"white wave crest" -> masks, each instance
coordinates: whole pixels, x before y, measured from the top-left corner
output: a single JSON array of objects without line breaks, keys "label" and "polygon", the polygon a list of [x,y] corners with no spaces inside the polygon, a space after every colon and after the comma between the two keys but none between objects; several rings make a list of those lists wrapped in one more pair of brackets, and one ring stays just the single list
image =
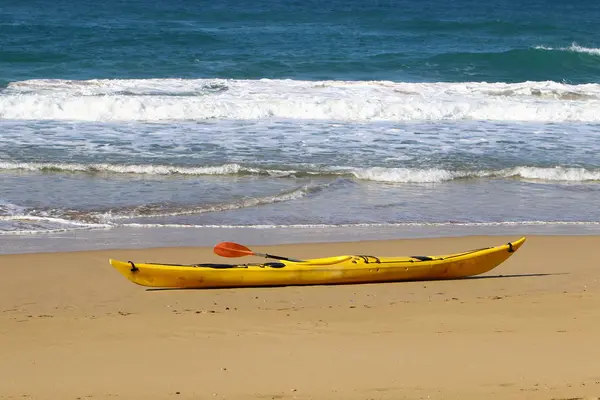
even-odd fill
[{"label": "white wave crest", "polygon": [[442,227],[469,227],[473,228],[482,227],[494,227],[561,226],[600,226],[600,221],[564,221],[560,220],[548,221],[534,221],[502,221],[480,222],[409,222],[387,223],[360,223],[338,224],[263,224],[237,225],[213,224],[200,225],[196,224],[167,224],[119,223],[103,226],[80,227],[76,226],[56,228],[38,229],[0,230],[0,236],[21,236],[51,234],[82,230],[125,228],[159,229],[164,228],[193,229],[240,229],[259,230],[282,229],[335,229],[388,228],[395,228],[409,227],[413,228]]},{"label": "white wave crest", "polygon": [[419,169],[397,168],[390,168],[372,167],[374,168],[359,169],[352,172],[355,177],[359,179],[383,182],[406,183],[433,183],[447,181],[466,176],[467,172],[450,171],[442,169]]},{"label": "white wave crest", "polygon": [[248,208],[291,201],[302,198],[313,192],[318,191],[328,185],[316,186],[307,185],[294,190],[277,194],[278,195],[242,199],[229,203],[216,204],[193,207],[169,209],[164,207],[154,208],[147,206],[132,209],[111,211],[97,215],[98,220],[111,225],[115,223],[114,221],[132,219],[181,216],[188,215],[196,215],[205,213],[220,212]]},{"label": "white wave crest", "polygon": [[40,216],[36,216],[24,214],[18,215],[0,216],[0,221],[10,221],[33,222],[44,222],[49,223],[66,225],[83,227],[88,228],[100,228],[109,227],[109,224],[86,223],[73,220],[69,220],[60,218]]},{"label": "white wave crest", "polygon": [[[332,167],[305,171],[264,169],[233,164],[226,164],[218,166],[191,167],[155,165],[83,164],[53,163],[24,163],[0,162],[0,170],[13,170],[36,171],[52,170],[63,172],[108,173],[121,174],[160,175],[233,175],[242,173],[267,175],[275,177],[295,176],[295,174],[352,176],[361,180],[392,183],[436,183],[458,179],[471,178],[502,177],[508,178],[512,177],[544,181],[564,181],[571,182],[600,181],[600,170],[591,170],[583,168],[558,166],[544,168],[540,167],[522,166],[498,170],[451,170],[436,168],[403,168],[381,167],[358,168],[344,167]],[[0,211],[15,213],[22,208],[0,202]],[[315,190],[306,187],[300,191]],[[263,200],[249,199],[250,202]]]},{"label": "white wave crest", "polygon": [[4,215],[0,216],[0,221],[16,224],[10,230],[0,229],[0,236],[5,235],[30,235],[41,234],[58,233],[83,230],[109,229],[113,225],[100,223],[89,223],[52,217],[37,216],[24,214],[18,214],[14,215]]},{"label": "white wave crest", "polygon": [[106,79],[99,80],[95,79],[82,81],[74,80],[46,79],[32,79],[34,80],[19,81],[10,83],[7,88],[9,93],[20,94],[68,94],[74,96],[84,96],[127,95],[137,95],[141,96],[149,95],[184,96],[203,95],[228,90],[227,81],[220,79],[199,79],[195,80],[189,79],[133,79],[129,80],[117,79],[112,80]]},{"label": "white wave crest", "polygon": [[359,223],[337,224],[266,224],[232,225],[208,224],[203,225],[193,224],[153,224],[127,223],[115,225],[116,227],[157,228],[193,228],[246,229],[326,229],[349,228],[377,228],[400,227],[483,227],[506,226],[549,226],[558,225],[563,226],[600,225],[600,221],[566,221],[556,220],[554,221],[501,221],[479,222],[408,222],[386,223]]},{"label": "white wave crest", "polygon": [[[348,82],[344,81],[245,80],[164,80],[149,80],[110,80],[76,81],[36,80],[11,83],[0,95],[0,118],[22,120],[141,121],[208,120],[212,119],[227,120],[291,119],[310,120],[375,121],[450,120],[559,121],[600,122],[600,84],[569,85],[555,82],[494,83],[477,82],[455,83],[412,83],[377,81]],[[211,90],[205,88],[227,88]]]},{"label": "white wave crest", "polygon": [[600,170],[588,170],[584,168],[572,168],[558,166],[551,168],[521,166],[500,170],[484,170],[472,171],[464,170],[426,169],[388,168],[382,168],[378,167],[354,170],[352,174],[359,179],[382,182],[399,183],[435,183],[465,178],[483,178],[490,177],[519,178],[543,181],[570,182],[600,181]]},{"label": "white wave crest", "polygon": [[556,48],[545,46],[535,46],[536,49],[546,50],[567,51],[574,52],[591,54],[592,55],[596,55],[600,56],[600,48],[590,48],[578,45],[576,43],[572,43],[570,47],[562,47]]},{"label": "white wave crest", "polygon": [[35,171],[51,170],[69,172],[101,172],[123,174],[165,175],[171,175],[175,174],[184,175],[223,175],[238,174],[243,172],[252,173],[258,173],[258,169],[243,167],[237,164],[226,164],[218,166],[187,167],[179,166],[157,165],[131,165],[101,164],[37,163],[28,163],[0,162],[0,170],[12,170]]},{"label": "white wave crest", "polygon": [[557,166],[558,167],[550,168],[528,167],[522,166],[506,170],[499,174],[508,177],[514,176],[528,179],[547,181],[561,181],[572,182],[595,181],[600,181],[600,170],[591,171],[584,168],[569,168]]}]

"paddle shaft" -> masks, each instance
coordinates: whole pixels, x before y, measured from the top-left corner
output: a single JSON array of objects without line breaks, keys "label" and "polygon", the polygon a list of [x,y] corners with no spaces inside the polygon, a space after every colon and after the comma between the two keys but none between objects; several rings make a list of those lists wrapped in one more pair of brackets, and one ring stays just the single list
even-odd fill
[{"label": "paddle shaft", "polygon": [[265,253],[253,252],[253,255],[261,257],[270,258],[274,259],[281,260],[296,262],[302,262],[304,261],[285,257],[280,256],[272,255]]}]

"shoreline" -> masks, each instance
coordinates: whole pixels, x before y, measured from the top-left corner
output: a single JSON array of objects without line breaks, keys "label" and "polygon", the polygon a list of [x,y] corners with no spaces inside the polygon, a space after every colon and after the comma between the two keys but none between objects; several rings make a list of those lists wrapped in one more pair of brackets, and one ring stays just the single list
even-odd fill
[{"label": "shoreline", "polygon": [[[457,400],[570,398],[600,395],[600,349],[595,345],[600,334],[600,245],[600,236],[527,236],[527,241],[511,258],[490,272],[475,277],[456,280],[347,285],[224,289],[152,290],[130,283],[108,264],[108,258],[184,263],[222,261],[209,247],[178,247],[143,249],[125,249],[0,255],[0,368],[0,397],[4,399],[31,398],[160,399],[362,399],[435,398]],[[501,244],[519,237],[512,236],[480,236],[251,246],[253,250],[288,256],[314,257],[356,253],[381,255],[442,254]],[[246,256],[244,262],[265,260]]]},{"label": "shoreline", "polygon": [[517,237],[530,235],[547,236],[591,236],[600,235],[600,223],[575,223],[569,223],[468,225],[434,225],[378,226],[298,228],[275,227],[269,228],[238,227],[234,228],[184,227],[158,227],[148,228],[120,227],[96,230],[86,230],[28,235],[0,235],[0,254],[25,254],[45,252],[91,251],[117,249],[143,249],[175,247],[211,247],[222,241],[233,241],[248,245],[281,245],[331,243],[350,243],[367,241],[421,239],[478,236],[513,236]]}]

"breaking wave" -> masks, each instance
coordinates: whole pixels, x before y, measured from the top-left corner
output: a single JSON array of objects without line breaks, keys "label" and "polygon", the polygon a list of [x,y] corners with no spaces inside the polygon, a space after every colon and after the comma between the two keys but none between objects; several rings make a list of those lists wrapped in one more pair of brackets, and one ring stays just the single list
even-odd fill
[{"label": "breaking wave", "polygon": [[20,120],[126,121],[223,120],[297,119],[304,120],[371,121],[433,121],[450,120],[569,121],[600,122],[600,84],[571,85],[552,81],[511,83],[464,82],[458,83],[414,83],[379,81],[299,81],[295,80],[143,79],[126,80],[92,80],[88,81],[38,80],[11,82],[0,94],[0,118]]},{"label": "breaking wave", "polygon": [[394,183],[433,183],[472,178],[517,178],[553,182],[575,182],[600,181],[600,169],[589,169],[578,167],[566,167],[562,166],[548,167],[520,166],[497,170],[451,170],[436,168],[404,168],[382,167],[358,168],[347,167],[299,168],[265,168],[254,166],[245,166],[238,164],[227,164],[212,166],[135,165],[101,164],[35,163],[24,163],[0,162],[0,170],[88,173],[155,175],[256,175],[274,177],[294,177],[298,178],[310,176],[317,177],[337,176],[355,178],[361,180]]},{"label": "breaking wave", "polygon": [[600,56],[600,48],[590,48],[578,45],[574,42],[571,46],[567,47],[562,47],[556,48],[544,46],[536,46],[535,48],[537,49],[553,51],[561,51],[579,53],[583,53],[598,56]]}]

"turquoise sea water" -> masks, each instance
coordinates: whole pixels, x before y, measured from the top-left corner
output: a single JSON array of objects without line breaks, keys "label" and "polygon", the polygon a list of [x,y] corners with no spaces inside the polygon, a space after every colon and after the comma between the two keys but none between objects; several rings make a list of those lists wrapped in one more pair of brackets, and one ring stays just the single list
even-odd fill
[{"label": "turquoise sea water", "polygon": [[0,245],[4,253],[40,242],[40,238],[82,238],[80,247],[99,245],[84,238],[101,235],[106,246],[116,245],[119,230],[127,230],[138,246],[168,243],[166,232],[179,243],[208,244],[219,237],[245,232],[246,238],[267,241],[390,237],[415,234],[447,234],[454,228],[467,232],[531,232],[594,233],[600,226],[600,10],[598,2],[516,1],[475,2],[357,1],[154,2],[150,1],[56,2],[51,7],[42,1],[0,2]]}]

